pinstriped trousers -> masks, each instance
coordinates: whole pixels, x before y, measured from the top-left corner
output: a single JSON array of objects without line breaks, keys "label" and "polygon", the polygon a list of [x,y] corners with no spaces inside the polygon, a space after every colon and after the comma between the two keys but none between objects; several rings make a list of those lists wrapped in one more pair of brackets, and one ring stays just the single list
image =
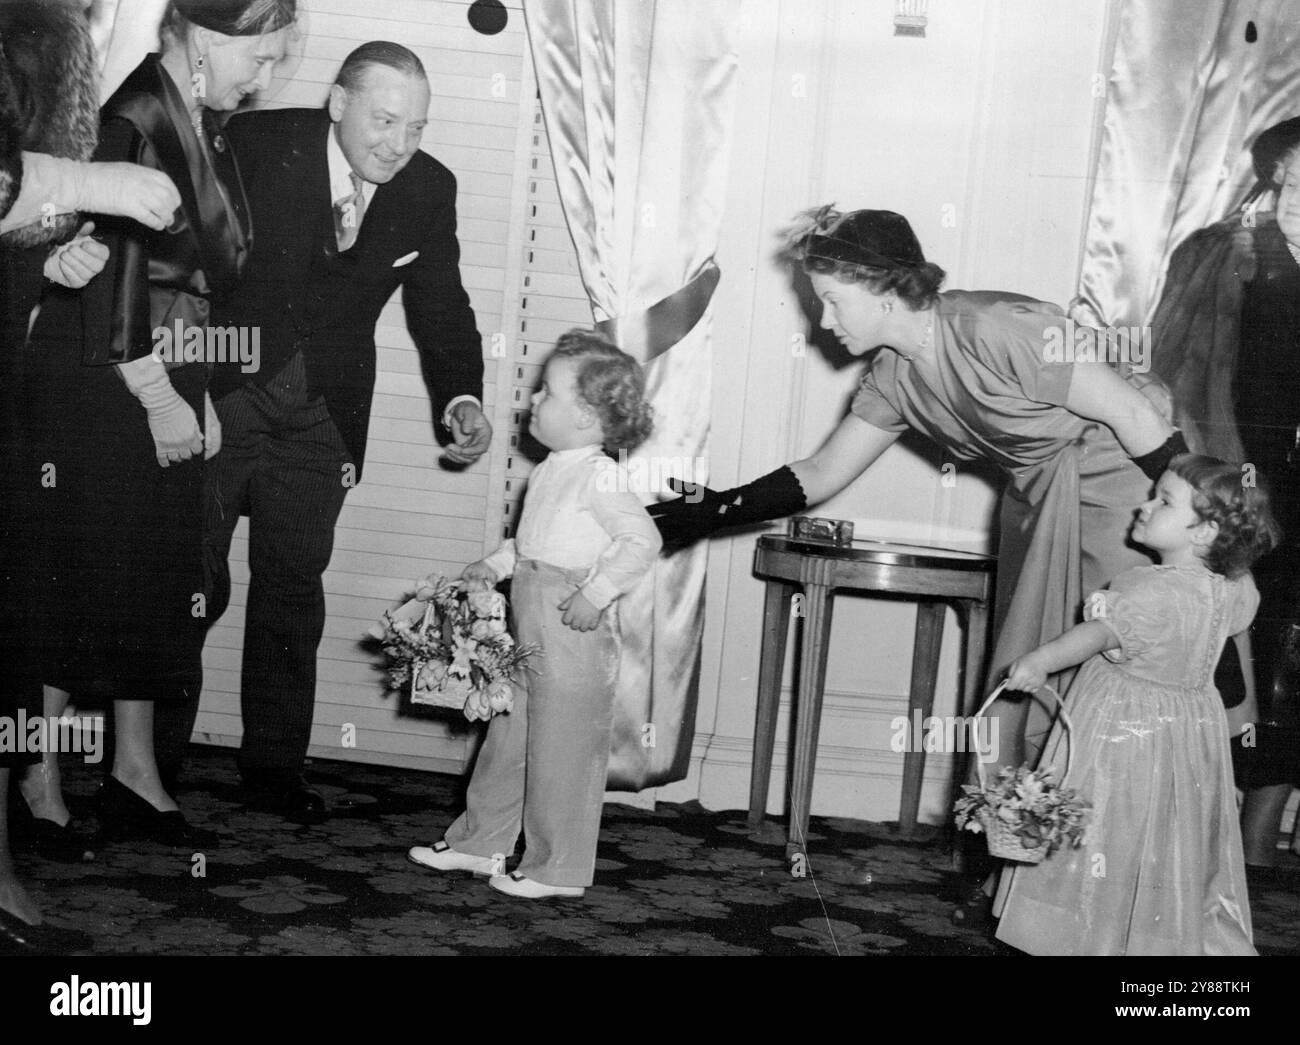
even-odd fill
[{"label": "pinstriped trousers", "polygon": [[[241,514],[249,515],[249,574],[241,676],[242,743],[238,759],[241,774],[299,775],[309,744],[315,698],[317,649],[324,629],[325,605],[322,577],[331,557],[335,526],[347,492],[345,464],[351,459],[323,400],[308,398],[304,361],[299,353],[266,384],[249,382],[215,403],[223,427],[222,449],[209,466],[205,500],[205,561],[210,579],[209,622],[214,623],[225,612],[230,596],[228,556],[234,530]],[[197,711],[197,701],[188,708],[188,722],[170,723],[159,734],[168,743],[188,741]],[[160,767],[173,760],[161,754]]]},{"label": "pinstriped trousers", "polygon": [[516,639],[542,647],[515,689],[513,711],[492,718],[468,788],[466,811],[450,825],[444,837],[450,848],[472,855],[509,858],[523,829],[526,850],[517,872],[544,885],[585,887],[592,883],[606,778],[619,647],[617,600],[609,606],[592,632],[578,632],[564,625],[557,605],[576,590],[587,570],[567,570],[526,558],[518,563],[511,585]]}]

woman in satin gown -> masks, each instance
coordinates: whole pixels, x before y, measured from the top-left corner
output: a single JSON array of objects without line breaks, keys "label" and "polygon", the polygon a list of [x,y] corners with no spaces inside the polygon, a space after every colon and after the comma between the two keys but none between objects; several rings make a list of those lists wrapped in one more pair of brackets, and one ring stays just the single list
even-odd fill
[{"label": "woman in satin gown", "polygon": [[[1051,348],[1075,341],[1058,307],[1020,295],[996,292],[938,292],[945,273],[926,259],[905,218],[886,211],[837,212],[825,207],[807,213],[789,234],[789,254],[801,262],[823,307],[822,322],[853,355],[870,357],[849,413],[816,453],[735,490],[703,493],[650,506],[668,544],[683,544],[721,528],[784,516],[826,500],[860,476],[907,429],[918,429],[959,459],[991,461],[1004,472],[994,625],[993,678],[1018,657],[1078,622],[1084,594],[1103,586],[1122,570],[1151,561],[1125,537],[1134,513],[1165,464],[1185,444],[1140,387],[1103,362],[1056,362]],[[1021,739],[1025,702],[1001,707],[1001,761],[1014,765],[1024,760]]]},{"label": "woman in satin gown", "polygon": [[[47,715],[59,715],[68,698],[113,702],[113,764],[98,795],[103,840],[137,836],[186,847],[205,840],[186,821],[161,779],[154,746],[154,701],[183,700],[201,687],[205,602],[201,497],[204,462],[219,450],[219,429],[207,394],[208,361],[166,352],[154,331],[204,333],[211,299],[229,293],[238,281],[250,246],[252,229],[235,159],[214,117],[268,86],[296,14],[294,0],[175,0],[165,20],[163,54],[146,56],[102,110],[98,159],[131,161],[170,174],[183,200],[172,226],[158,234],[132,222],[105,220],[99,226],[110,252],[106,268],[81,291],[47,293],[26,349],[30,381],[26,425],[34,443],[30,465],[42,478],[28,533],[36,575],[36,611]],[[48,755],[23,790],[35,817],[67,823],[55,758]]]}]

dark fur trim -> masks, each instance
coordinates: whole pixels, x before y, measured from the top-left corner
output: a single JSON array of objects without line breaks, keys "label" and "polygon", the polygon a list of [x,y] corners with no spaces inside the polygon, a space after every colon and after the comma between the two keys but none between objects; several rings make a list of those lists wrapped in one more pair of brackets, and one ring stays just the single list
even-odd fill
[{"label": "dark fur trim", "polygon": [[[0,48],[3,52],[0,74],[0,210],[8,210],[20,187],[14,172],[21,168],[21,150],[86,161],[94,153],[98,132],[99,74],[87,20],[78,0],[19,0],[0,4]],[[7,234],[2,241],[9,246],[26,246],[65,239],[80,225],[78,215],[58,215],[52,225],[30,225]]]},{"label": "dark fur trim", "polygon": [[17,111],[17,101],[2,40],[0,37],[0,217],[8,213],[20,191],[22,172],[20,123]]}]

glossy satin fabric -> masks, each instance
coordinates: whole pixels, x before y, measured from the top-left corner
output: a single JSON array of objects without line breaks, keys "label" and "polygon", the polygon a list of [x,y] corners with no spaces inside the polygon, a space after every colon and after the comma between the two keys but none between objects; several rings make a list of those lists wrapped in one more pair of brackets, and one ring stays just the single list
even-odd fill
[{"label": "glossy satin fabric", "polygon": [[[1198,564],[1185,567],[1151,566],[1118,576],[1091,617],[1108,624],[1122,646],[1088,660],[1072,690],[1069,785],[1094,806],[1082,848],[1060,850],[1037,866],[1011,865],[999,886],[1000,940],[1032,954],[1111,955],[1188,955],[1255,954],[1226,720],[1212,676],[1227,637],[1248,627],[1259,599],[1249,575],[1232,582]],[[1064,770],[1066,760],[1064,729],[1055,729],[1042,762]]]},{"label": "glossy satin fabric", "polygon": [[[615,321],[621,336],[640,327],[639,315],[692,281],[711,264],[721,222],[730,145],[737,62],[732,39],[738,5],[731,0],[704,4],[682,0],[608,4],[602,0],[526,0],[524,7],[559,190],[595,319]],[[693,736],[703,618],[706,545],[702,543],[660,562],[645,582],[618,601],[624,643],[615,705],[609,787],[634,791],[686,777]],[[672,349],[650,360],[651,338],[628,338],[624,348],[646,364],[647,391],[655,412],[655,433],[629,460],[654,475],[672,462],[692,470],[692,479],[704,482],[711,395],[711,313],[707,313]]]},{"label": "glossy satin fabric", "polygon": [[[209,297],[228,295],[237,284],[246,264],[253,236],[248,208],[234,155],[209,112],[203,109],[205,134],[201,137],[194,130],[183,97],[156,55],[148,55],[101,113],[105,127],[122,120],[134,129],[129,159],[171,173],[181,196],[182,205],[165,235],[142,236],[137,229],[119,239],[109,268],[82,291],[84,325],[83,361],[89,365],[125,362],[149,354],[154,348],[152,331],[160,326],[171,330],[178,319],[184,327],[206,327],[209,313]],[[119,221],[100,222],[108,231],[131,227]]]},{"label": "glossy satin fabric", "polygon": [[[1138,505],[1146,499],[1150,483],[1106,427],[1064,409],[1073,367],[1044,360],[1045,332],[1066,322],[1056,305],[994,292],[949,292],[939,296],[934,331],[936,359],[933,369],[919,367],[887,348],[876,352],[851,407],[855,414],[874,426],[893,431],[916,428],[963,460],[987,460],[1001,467],[1010,479],[1002,495],[994,626],[995,637],[989,679],[994,679],[1018,657],[1055,638],[1079,621],[1084,593],[1103,586],[1125,569],[1151,561],[1126,539]],[[1009,717],[1015,734],[1024,706],[998,701],[989,714]],[[1047,721],[1036,703],[1028,710],[1031,736],[1045,731]],[[1020,762],[1019,746],[1005,738],[999,753],[1006,764]],[[1068,674],[1053,683],[1064,695]]]},{"label": "glossy satin fabric", "polygon": [[[1194,231],[1223,217],[1239,204],[1255,181],[1248,148],[1256,136],[1277,122],[1300,113],[1300,0],[1262,0],[1246,5],[1227,0],[1125,0],[1118,6],[1119,28],[1107,92],[1105,121],[1086,233],[1085,258],[1075,310],[1080,320],[1094,324],[1143,324],[1152,313],[1160,295],[1167,264],[1174,249]],[[1247,23],[1253,21],[1258,40],[1246,42]]]},{"label": "glossy satin fabric", "polygon": [[90,12],[90,27],[101,70],[101,103],[106,102],[146,55],[157,50],[159,43],[159,29],[170,0],[96,0]]}]

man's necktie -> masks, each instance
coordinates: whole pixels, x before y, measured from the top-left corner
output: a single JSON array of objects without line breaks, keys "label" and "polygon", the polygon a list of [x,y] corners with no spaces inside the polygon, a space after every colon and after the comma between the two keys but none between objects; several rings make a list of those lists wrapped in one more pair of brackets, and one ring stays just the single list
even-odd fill
[{"label": "man's necktie", "polygon": [[355,191],[351,195],[340,198],[333,206],[335,231],[339,251],[344,252],[351,248],[356,241],[365,209],[365,199],[362,191],[363,181],[355,172],[348,172]]}]

